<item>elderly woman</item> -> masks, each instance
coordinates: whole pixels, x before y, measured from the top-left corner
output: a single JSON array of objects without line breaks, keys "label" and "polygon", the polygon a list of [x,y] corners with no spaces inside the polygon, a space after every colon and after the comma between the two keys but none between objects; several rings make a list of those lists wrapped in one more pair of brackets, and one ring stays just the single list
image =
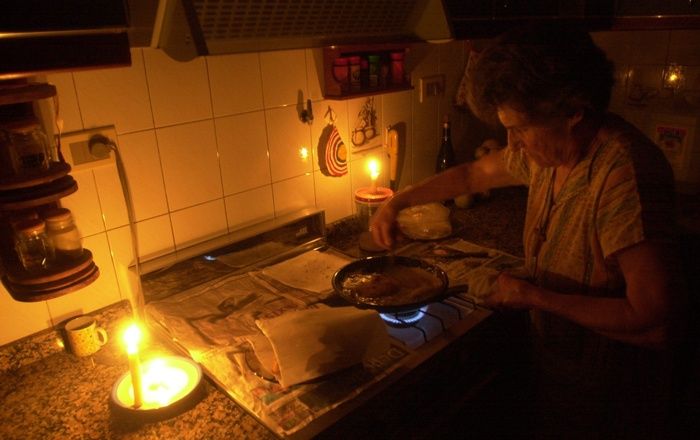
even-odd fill
[{"label": "elderly woman", "polygon": [[545,407],[548,417],[566,424],[566,438],[610,431],[625,424],[629,432],[648,433],[660,431],[667,386],[664,366],[666,350],[673,341],[674,310],[682,298],[682,277],[676,273],[674,238],[674,187],[672,170],[657,146],[628,122],[606,111],[613,83],[613,66],[587,33],[560,26],[526,27],[504,35],[482,51],[468,73],[469,108],[486,122],[499,122],[507,132],[507,147],[476,161],[459,165],[396,194],[370,220],[374,241],[388,249],[393,245],[397,212],[408,206],[452,198],[465,193],[476,193],[499,187],[525,184],[529,189],[523,240],[528,281],[501,273],[485,302],[494,307],[529,309],[535,334],[537,385],[545,401],[555,402]]}]

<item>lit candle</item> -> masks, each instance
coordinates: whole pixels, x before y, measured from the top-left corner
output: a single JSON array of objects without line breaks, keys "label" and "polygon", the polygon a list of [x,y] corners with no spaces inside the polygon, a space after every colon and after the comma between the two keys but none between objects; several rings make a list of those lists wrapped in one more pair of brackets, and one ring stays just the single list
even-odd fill
[{"label": "lit candle", "polygon": [[368,161],[367,165],[370,175],[371,181],[370,192],[374,194],[377,192],[377,179],[380,173],[379,170],[380,166],[378,160],[373,158]]},{"label": "lit candle", "polygon": [[139,348],[138,347],[141,337],[141,332],[137,324],[133,323],[126,329],[124,336],[124,341],[126,345],[129,362],[132,386],[134,399],[133,404],[134,408],[138,408],[143,404],[141,372],[140,361],[138,352]]}]

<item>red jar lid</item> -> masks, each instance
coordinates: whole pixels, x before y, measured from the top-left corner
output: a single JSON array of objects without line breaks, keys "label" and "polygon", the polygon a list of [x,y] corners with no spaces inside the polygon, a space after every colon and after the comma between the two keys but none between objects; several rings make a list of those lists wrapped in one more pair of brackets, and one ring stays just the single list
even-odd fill
[{"label": "red jar lid", "polygon": [[393,191],[389,188],[381,187],[377,187],[375,191],[368,187],[358,189],[355,191],[355,200],[359,202],[370,203],[380,203],[388,199],[393,195]]}]

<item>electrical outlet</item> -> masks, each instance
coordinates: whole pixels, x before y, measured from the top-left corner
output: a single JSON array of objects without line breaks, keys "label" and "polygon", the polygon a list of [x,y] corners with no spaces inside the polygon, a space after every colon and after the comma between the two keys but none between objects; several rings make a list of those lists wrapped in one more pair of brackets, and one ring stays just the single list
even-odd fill
[{"label": "electrical outlet", "polygon": [[428,98],[433,97],[440,96],[444,94],[445,84],[445,79],[444,75],[434,75],[425,77],[419,79],[419,102],[422,103]]},{"label": "electrical outlet", "polygon": [[114,153],[106,149],[95,149],[92,152],[89,147],[89,140],[93,135],[100,134],[116,142],[117,138],[116,131],[113,125],[91,129],[67,133],[61,135],[61,150],[65,159],[71,166],[73,170],[88,169],[115,163]]}]

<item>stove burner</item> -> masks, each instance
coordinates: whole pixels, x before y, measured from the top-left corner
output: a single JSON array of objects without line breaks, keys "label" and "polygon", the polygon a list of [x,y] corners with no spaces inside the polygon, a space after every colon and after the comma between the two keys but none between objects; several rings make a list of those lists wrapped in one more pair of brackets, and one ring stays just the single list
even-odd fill
[{"label": "stove burner", "polygon": [[421,307],[423,308],[393,313],[380,313],[380,317],[389,325],[395,327],[407,327],[421,320],[427,312],[428,306]]}]

